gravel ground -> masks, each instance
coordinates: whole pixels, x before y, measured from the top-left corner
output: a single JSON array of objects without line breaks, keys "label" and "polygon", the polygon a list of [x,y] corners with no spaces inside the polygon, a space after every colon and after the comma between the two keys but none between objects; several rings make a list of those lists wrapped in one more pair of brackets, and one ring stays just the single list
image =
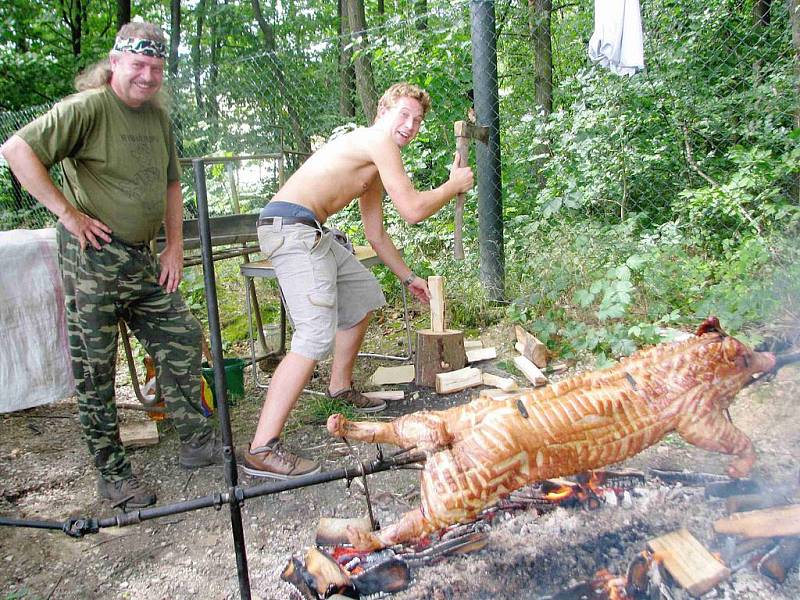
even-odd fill
[{"label": "gravel ground", "polygon": [[[628,504],[590,510],[561,508],[537,517],[534,510],[503,513],[491,523],[488,545],[480,551],[415,568],[410,588],[391,597],[401,600],[429,598],[535,598],[590,578],[598,568],[621,574],[648,539],[685,526],[710,549],[717,549],[711,523],[723,515],[723,501],[703,498],[703,489],[662,484],[650,477]],[[85,599],[239,598],[239,588],[227,507],[173,515],[122,528],[108,528],[76,540],[58,532],[24,528],[0,528],[0,600],[41,598]],[[0,516],[61,521],[71,516],[108,517],[115,511],[96,498],[94,469],[80,437],[74,401],[69,400],[1,417],[0,426]],[[357,517],[366,513],[361,487],[340,481],[245,501],[242,511],[251,587],[255,599],[300,597],[278,577],[291,555],[302,556],[313,543],[316,524],[322,516]],[[771,381],[755,385],[741,393],[731,411],[735,423],[752,437],[760,455],[753,476],[765,486],[791,486],[796,493],[800,436],[796,411],[800,379],[800,367],[788,366]],[[178,439],[169,422],[162,422],[160,444],[131,452],[134,469],[156,488],[160,506],[226,490],[222,469],[182,470],[177,463]],[[691,447],[672,437],[620,466],[644,469],[652,467],[723,473],[728,458]],[[388,524],[418,502],[417,472],[397,471],[370,476],[370,491],[378,521]],[[782,586],[775,586],[746,566],[706,597],[733,599],[800,599],[800,580],[796,567]],[[328,437],[320,420],[295,419],[285,439],[290,445],[322,459],[324,469],[335,469],[351,461],[343,444]],[[234,441],[240,445],[250,440],[261,404],[261,392],[253,387],[246,370],[246,396],[230,409]],[[444,397],[407,388],[406,400],[392,403],[379,418],[392,418],[420,408],[439,409],[468,401],[470,392]],[[374,368],[387,362],[360,360],[356,379],[363,382]],[[374,446],[354,445],[360,459],[373,458]],[[124,420],[146,419],[144,412],[122,411]],[[122,386],[119,400],[128,400],[131,391]],[[301,402],[308,409],[316,399],[305,395]],[[510,342],[498,346],[502,358],[510,349]],[[243,473],[239,480],[245,485],[252,482]],[[508,331],[502,330],[502,339],[511,339]]]}]

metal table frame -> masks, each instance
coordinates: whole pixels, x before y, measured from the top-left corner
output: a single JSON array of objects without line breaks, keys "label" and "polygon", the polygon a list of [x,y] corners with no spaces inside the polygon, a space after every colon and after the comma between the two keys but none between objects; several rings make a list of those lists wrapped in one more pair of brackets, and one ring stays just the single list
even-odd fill
[{"label": "metal table frame", "polygon": [[[265,383],[259,380],[257,362],[269,356],[264,348],[265,354],[257,355],[255,345],[255,340],[258,333],[254,327],[254,317],[250,294],[246,292],[251,288],[253,278],[276,279],[274,268],[268,260],[245,263],[240,266],[240,272],[244,279],[245,295],[245,301],[248,323],[248,335],[254,385],[266,389],[269,385],[268,379]],[[358,357],[369,357],[402,361],[411,359],[413,355],[412,340],[408,307],[408,301],[405,286],[401,286],[407,350],[406,355],[394,355],[371,353],[359,353]],[[365,267],[369,268],[383,263],[370,246],[355,246],[355,255]],[[277,354],[284,355],[286,348],[286,313],[282,294],[280,294],[280,347]]]}]

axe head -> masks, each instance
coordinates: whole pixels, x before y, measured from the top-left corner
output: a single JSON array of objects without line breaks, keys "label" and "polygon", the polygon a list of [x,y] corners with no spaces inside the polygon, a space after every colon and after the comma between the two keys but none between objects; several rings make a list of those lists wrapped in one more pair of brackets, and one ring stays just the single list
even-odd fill
[{"label": "axe head", "polygon": [[489,129],[487,126],[480,126],[464,121],[454,121],[454,132],[456,137],[461,137],[480,141],[486,144],[488,143]]}]

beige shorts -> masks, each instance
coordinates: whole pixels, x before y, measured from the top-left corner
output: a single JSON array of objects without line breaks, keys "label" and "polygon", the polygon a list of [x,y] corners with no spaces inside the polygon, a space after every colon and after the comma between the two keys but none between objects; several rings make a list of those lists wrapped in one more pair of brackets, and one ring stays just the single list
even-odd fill
[{"label": "beige shorts", "polygon": [[257,227],[261,252],[272,262],[294,330],[291,342],[291,351],[314,360],[322,360],[332,352],[337,329],[349,329],[361,322],[367,313],[385,305],[385,297],[375,277],[349,252],[332,238],[332,234],[301,224],[284,225],[276,223]]}]

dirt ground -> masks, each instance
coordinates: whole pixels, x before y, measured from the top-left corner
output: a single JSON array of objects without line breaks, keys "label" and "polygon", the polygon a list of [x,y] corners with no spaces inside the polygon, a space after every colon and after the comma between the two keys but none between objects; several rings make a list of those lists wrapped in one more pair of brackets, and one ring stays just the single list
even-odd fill
[{"label": "dirt ground", "polygon": [[[491,523],[488,545],[480,551],[413,568],[411,587],[391,597],[400,600],[431,598],[537,598],[590,578],[601,567],[620,574],[650,538],[685,527],[710,549],[717,549],[711,523],[725,514],[723,500],[704,498],[703,489],[662,483],[650,478],[627,502],[594,510],[561,508],[538,517],[533,510],[503,513]],[[0,528],[0,599],[88,599],[239,598],[239,590],[228,508],[207,509],[161,518],[125,528],[107,528],[77,540],[45,529]],[[71,516],[109,517],[114,510],[97,499],[95,472],[80,436],[74,401],[65,401],[0,417],[0,516],[61,521]],[[363,516],[366,506],[359,486],[339,481],[245,501],[242,509],[252,596],[263,599],[298,598],[292,587],[278,578],[291,555],[303,556],[312,543],[320,516]],[[734,422],[752,438],[760,456],[752,477],[778,493],[797,494],[800,438],[797,415],[800,366],[787,366],[771,381],[758,383],[740,394],[731,411]],[[169,422],[162,422],[160,444],[130,453],[135,470],[158,490],[159,506],[226,490],[222,469],[182,470],[177,463],[178,438]],[[729,458],[690,447],[674,436],[621,465],[646,470],[651,467],[723,474]],[[377,519],[386,525],[418,502],[418,474],[411,470],[370,475],[370,490]],[[747,565],[706,597],[733,599],[800,599],[800,578],[796,567],[783,585],[775,586]],[[285,441],[321,460],[326,471],[352,462],[341,442],[328,438],[321,421],[312,422],[295,419]],[[443,397],[406,386],[406,400],[394,402],[378,418],[387,419],[420,409],[440,409],[466,402],[476,391]],[[252,385],[249,367],[246,371],[246,396],[231,408],[234,443],[247,444],[254,429],[263,394]],[[483,335],[486,344],[498,346],[501,361],[512,353],[511,328],[500,327]],[[374,359],[360,359],[356,379],[363,383],[377,366],[394,364]],[[375,447],[354,444],[359,458],[373,458]],[[120,412],[125,420],[146,419],[145,413],[127,410]],[[120,385],[119,400],[130,400],[130,389]],[[308,409],[316,400],[306,395],[301,402]],[[253,482],[242,472],[241,485]],[[315,387],[324,387],[324,372]]]}]

